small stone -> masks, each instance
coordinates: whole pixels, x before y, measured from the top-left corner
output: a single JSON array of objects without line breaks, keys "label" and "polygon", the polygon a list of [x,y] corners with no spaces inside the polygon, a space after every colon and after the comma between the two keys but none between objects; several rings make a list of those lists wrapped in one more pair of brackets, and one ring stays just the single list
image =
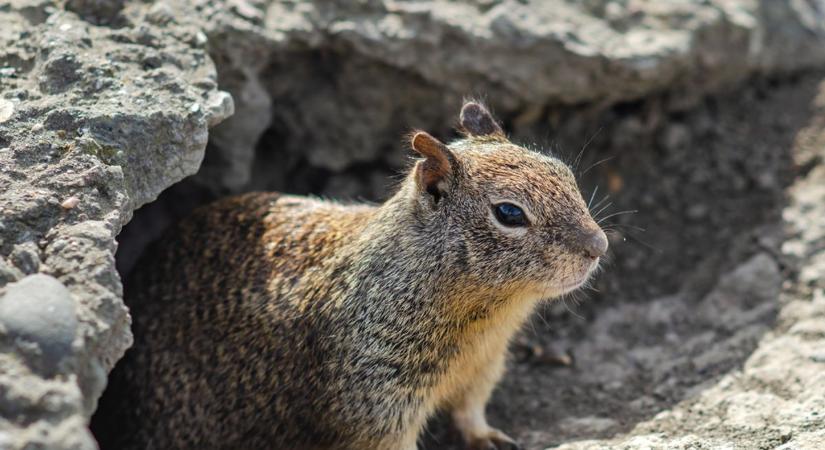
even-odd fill
[{"label": "small stone", "polygon": [[16,281],[23,277],[24,274],[15,267],[9,264],[4,258],[0,257],[0,287],[8,283]]},{"label": "small stone", "polygon": [[101,23],[111,23],[124,7],[125,0],[68,0],[65,5],[65,9],[75,12],[82,17],[89,19],[92,18]]},{"label": "small stone", "polygon": [[65,52],[56,54],[47,61],[43,69],[44,77],[41,82],[41,88],[47,92],[52,94],[61,92],[67,89],[68,87],[82,78],[82,65],[76,54]]},{"label": "small stone", "polygon": [[698,203],[692,205],[688,207],[687,211],[687,215],[690,219],[695,220],[699,220],[704,219],[707,215],[709,211],[707,205],[703,203]]},{"label": "small stone", "polygon": [[38,247],[33,241],[28,241],[14,246],[9,256],[11,262],[21,270],[24,274],[32,274],[37,272],[40,266],[40,261]]},{"label": "small stone", "polygon": [[206,34],[201,31],[198,31],[195,36],[195,42],[197,46],[201,47],[205,45],[208,41]]},{"label": "small stone", "polygon": [[63,209],[69,210],[74,208],[80,203],[80,199],[79,198],[75,196],[71,196],[63,201],[60,205]]},{"label": "small stone", "polygon": [[227,3],[229,3],[231,9],[240,16],[246,19],[254,21],[259,21],[263,19],[263,13],[258,9],[245,0],[231,0]]},{"label": "small stone", "polygon": [[609,2],[605,7],[605,17],[609,20],[613,21],[617,21],[624,18],[626,14],[624,7],[617,2]]},{"label": "small stone", "polygon": [[166,2],[156,2],[150,9],[147,14],[147,19],[152,23],[159,25],[166,25],[175,22],[174,13]]},{"label": "small stone", "polygon": [[660,137],[659,142],[665,149],[672,151],[682,150],[688,146],[691,140],[690,131],[686,126],[679,124],[673,124],[668,126]]},{"label": "small stone", "polygon": [[36,274],[27,277],[20,281],[9,285],[6,294],[0,298],[0,324],[5,330],[5,336],[15,341],[19,340],[36,344],[40,351],[40,357],[37,365],[48,373],[54,372],[65,358],[71,354],[77,327],[74,302],[69,292],[61,282],[51,276],[43,274]]},{"label": "small stone", "polygon": [[11,101],[4,99],[0,99],[0,123],[4,122],[10,119],[13,114],[14,110],[14,105]]},{"label": "small stone", "polygon": [[211,96],[207,102],[205,108],[208,114],[208,126],[212,127],[216,125],[234,114],[234,102],[232,96],[227,92],[223,91],[219,91]]},{"label": "small stone", "polygon": [[568,431],[573,430],[578,434],[588,434],[586,435],[602,433],[617,426],[619,424],[614,419],[588,416],[586,417],[570,417],[564,420],[560,423],[560,427]]}]

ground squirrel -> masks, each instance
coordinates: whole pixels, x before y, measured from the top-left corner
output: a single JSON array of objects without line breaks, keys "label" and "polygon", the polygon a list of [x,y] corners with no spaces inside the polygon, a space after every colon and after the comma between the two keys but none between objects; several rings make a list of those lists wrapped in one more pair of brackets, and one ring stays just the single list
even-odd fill
[{"label": "ground squirrel", "polygon": [[450,412],[469,449],[516,449],[515,441],[486,423],[484,411],[488,397],[504,370],[508,342],[540,299],[554,298],[583,285],[608,247],[606,235],[592,219],[570,169],[558,159],[512,144],[485,107],[471,101],[462,108],[459,128],[465,137],[447,146],[423,131],[411,134],[410,145],[420,156],[393,196],[380,206],[348,205],[317,199],[269,193],[253,193],[222,200],[203,208],[174,228],[143,261],[125,293],[132,312],[135,344],[115,369],[92,426],[104,449],[349,449],[413,450],[428,417],[441,408]]}]

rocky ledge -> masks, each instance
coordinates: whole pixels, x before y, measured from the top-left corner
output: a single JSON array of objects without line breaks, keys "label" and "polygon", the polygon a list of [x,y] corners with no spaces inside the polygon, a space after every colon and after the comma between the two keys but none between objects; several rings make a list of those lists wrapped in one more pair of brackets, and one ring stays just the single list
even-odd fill
[{"label": "rocky ledge", "polygon": [[127,312],[122,300],[122,286],[114,265],[115,238],[136,208],[154,199],[162,190],[198,170],[207,142],[208,128],[232,114],[232,97],[218,89],[215,69],[206,49],[207,37],[196,27],[182,27],[163,31],[147,17],[116,26],[100,24],[50,2],[5,2],[0,5],[0,221],[0,449],[35,448],[61,449],[96,448],[86,426],[110,369],[132,342]]}]

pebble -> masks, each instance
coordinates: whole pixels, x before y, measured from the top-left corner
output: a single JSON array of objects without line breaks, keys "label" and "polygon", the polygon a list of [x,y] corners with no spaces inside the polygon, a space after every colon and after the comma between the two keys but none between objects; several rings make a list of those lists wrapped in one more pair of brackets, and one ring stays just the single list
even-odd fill
[{"label": "pebble", "polygon": [[5,330],[6,335],[12,339],[36,344],[40,350],[40,366],[47,372],[54,372],[65,357],[71,354],[77,327],[74,302],[69,292],[63,284],[53,277],[43,274],[35,274],[24,278],[18,282],[9,284],[5,295],[0,298],[0,324]]},{"label": "pebble", "polygon": [[0,124],[10,119],[14,112],[14,105],[11,101],[4,99],[0,99]]},{"label": "pebble", "polygon": [[80,203],[80,199],[79,198],[75,196],[71,196],[63,201],[60,205],[63,209],[69,210],[74,208]]},{"label": "pebble", "polygon": [[10,261],[25,274],[32,274],[38,271],[41,263],[39,255],[39,250],[35,242],[29,241],[14,246],[9,256]]}]

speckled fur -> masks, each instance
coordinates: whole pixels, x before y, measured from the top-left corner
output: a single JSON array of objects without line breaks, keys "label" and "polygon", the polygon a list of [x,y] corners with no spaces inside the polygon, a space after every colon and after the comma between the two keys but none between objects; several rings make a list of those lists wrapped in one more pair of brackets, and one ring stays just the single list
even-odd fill
[{"label": "speckled fur", "polygon": [[[269,193],[253,193],[226,199],[201,209],[173,229],[144,258],[128,285],[127,300],[132,312],[135,344],[113,373],[92,426],[104,449],[393,449],[411,450],[428,417],[441,407],[456,411],[457,420],[481,408],[481,424],[465,426],[468,442],[489,431],[483,421],[483,405],[503,371],[507,344],[539,300],[563,294],[593,270],[595,262],[581,252],[581,234],[596,229],[569,169],[558,160],[515,146],[498,133],[471,134],[449,146],[453,164],[443,183],[445,194],[437,203],[416,176],[426,163],[419,160],[393,197],[381,206],[354,205]],[[510,199],[528,209],[532,224],[521,236],[501,231],[492,214],[492,202]]]}]

